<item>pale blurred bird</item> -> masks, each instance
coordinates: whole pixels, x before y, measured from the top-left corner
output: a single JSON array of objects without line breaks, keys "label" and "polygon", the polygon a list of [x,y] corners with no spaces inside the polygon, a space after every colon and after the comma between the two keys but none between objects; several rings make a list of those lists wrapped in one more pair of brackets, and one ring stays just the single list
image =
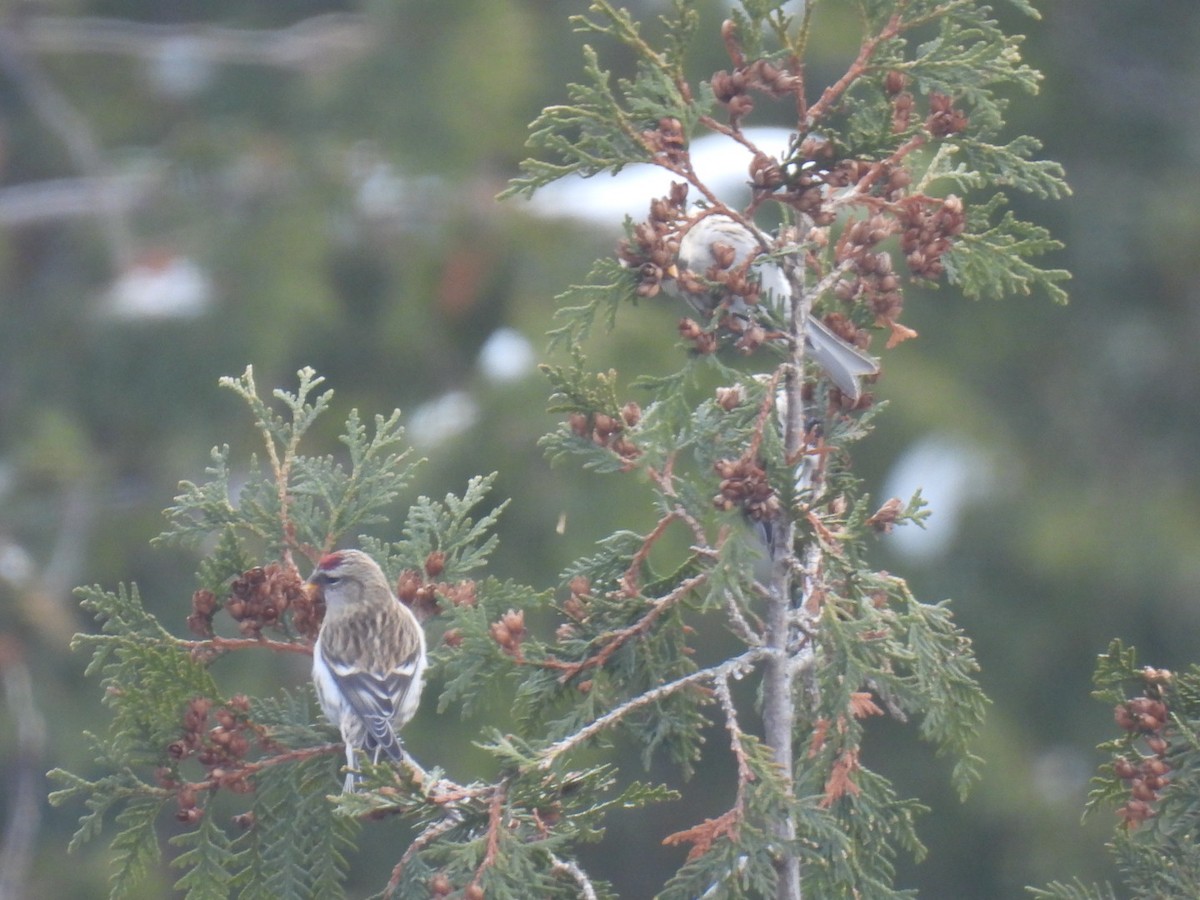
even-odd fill
[{"label": "pale blurred bird", "polygon": [[[757,239],[744,226],[727,216],[714,214],[698,219],[686,232],[680,241],[677,266],[702,277],[718,262],[712,248],[717,244],[724,245],[733,251],[733,261],[726,268],[737,268],[762,249]],[[879,362],[841,339],[815,316],[809,316],[805,330],[807,347],[814,361],[829,374],[835,385],[853,401],[857,401],[862,394],[861,377],[879,373]],[[755,267],[763,292],[774,309],[785,314],[791,295],[791,287],[781,267],[768,261]],[[747,322],[753,319],[751,308],[741,297],[734,295],[729,300],[729,315]]]},{"label": "pale blurred bird", "polygon": [[351,792],[355,784],[355,750],[363,750],[376,764],[382,759],[401,761],[405,756],[398,732],[417,712],[427,660],[425,636],[414,614],[396,598],[379,564],[358,550],[344,550],[323,555],[308,582],[322,589],[327,610],[313,650],[313,678],[319,702],[326,717],[339,728],[346,745],[347,775],[344,789]]}]

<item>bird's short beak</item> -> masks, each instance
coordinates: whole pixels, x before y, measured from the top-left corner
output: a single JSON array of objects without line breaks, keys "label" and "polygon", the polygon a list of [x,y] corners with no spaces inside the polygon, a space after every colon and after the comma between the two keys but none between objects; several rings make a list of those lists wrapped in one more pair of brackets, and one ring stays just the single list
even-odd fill
[{"label": "bird's short beak", "polygon": [[321,586],[310,580],[308,580],[302,584],[302,589],[310,601],[315,599],[321,593]]},{"label": "bird's short beak", "polygon": [[664,273],[673,279],[678,279],[678,269],[677,264],[673,263],[663,271]]}]

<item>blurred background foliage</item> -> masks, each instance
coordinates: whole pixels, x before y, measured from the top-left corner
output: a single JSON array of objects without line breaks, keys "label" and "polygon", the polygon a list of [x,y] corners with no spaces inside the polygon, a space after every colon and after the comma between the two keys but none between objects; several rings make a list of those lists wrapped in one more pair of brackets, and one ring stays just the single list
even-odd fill
[{"label": "blurred background foliage", "polygon": [[[63,852],[80,810],[30,805],[19,775],[56,766],[90,772],[82,731],[99,728],[106,714],[67,644],[73,631],[90,629],[69,590],[76,584],[133,580],[167,625],[183,632],[197,559],[182,551],[148,547],[180,479],[201,479],[211,446],[228,441],[246,459],[256,440],[243,406],[215,383],[253,363],[260,386],[292,386],[297,368],[313,365],[338,392],[318,452],[326,452],[351,405],[368,414],[402,408],[424,465],[417,493],[460,492],[469,475],[499,470],[496,498],[511,497],[492,571],[541,589],[614,527],[644,528],[652,519],[638,484],[546,465],[535,442],[552,424],[537,370],[556,295],[615,247],[620,217],[598,224],[585,209],[492,201],[521,158],[526,124],[580,75],[580,43],[566,19],[584,3],[541,0],[282,0],[196,4],[165,0],[50,0],[4,5],[0,21],[0,665],[6,692],[0,712],[0,818],[6,826],[0,883],[33,897],[107,895],[105,849],[97,842],[65,866]],[[1037,24],[1000,10],[1047,79],[1038,98],[1014,97],[1009,134],[1034,133],[1066,168],[1076,196],[1055,205],[1017,199],[1019,215],[1047,225],[1068,247],[1053,263],[1076,273],[1068,308],[1037,297],[971,304],[948,291],[910,295],[905,318],[922,336],[887,355],[877,394],[891,405],[857,459],[877,497],[924,488],[935,510],[929,533],[880,539],[878,557],[929,602],[949,597],[976,646],[993,706],[982,745],[986,778],[963,806],[950,794],[945,770],[900,727],[878,726],[871,763],[934,807],[920,827],[931,858],[902,868],[899,882],[929,897],[1009,898],[1053,878],[1114,876],[1102,849],[1111,821],[1078,822],[1097,742],[1114,734],[1111,712],[1088,699],[1093,660],[1113,635],[1138,645],[1146,663],[1177,668],[1200,658],[1200,486],[1197,475],[1200,283],[1191,268],[1200,244],[1200,5],[1180,0],[1144,5],[1053,0]],[[672,368],[680,353],[668,301],[625,310],[614,332],[591,341],[592,362],[632,375]],[[595,851],[591,869],[629,898],[648,896],[681,851],[645,845],[633,814]],[[480,727],[427,706],[405,734],[415,755],[464,781],[481,761],[469,745]],[[818,13],[808,77],[815,86],[840,73],[856,46],[853,18],[833,0]],[[300,661],[242,655],[217,672],[228,692],[302,685],[308,674]],[[684,827],[719,809],[731,782],[726,771],[701,769],[680,804],[651,812]],[[372,826],[352,893],[378,886],[406,839],[400,825]],[[705,15],[693,71],[699,79],[726,65],[717,36],[723,5],[702,3]],[[629,76],[631,62],[618,47],[602,47],[607,67]],[[169,871],[145,896],[169,896]],[[643,0],[630,5],[646,19],[659,7]]]}]

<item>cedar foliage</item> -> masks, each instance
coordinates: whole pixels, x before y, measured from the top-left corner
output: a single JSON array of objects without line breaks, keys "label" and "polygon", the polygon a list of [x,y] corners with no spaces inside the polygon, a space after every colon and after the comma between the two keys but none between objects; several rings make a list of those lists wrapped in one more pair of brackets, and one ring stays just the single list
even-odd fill
[{"label": "cedar foliage", "polygon": [[[1108,758],[1093,781],[1085,814],[1114,807],[1119,823],[1109,847],[1130,898],[1141,899],[1200,896],[1200,722],[1200,667],[1194,664],[1179,672],[1138,664],[1136,651],[1115,639],[1099,658],[1094,677],[1096,700],[1112,707],[1119,735],[1098,748]],[[1076,879],[1069,883],[1055,882],[1042,889],[1030,888],[1031,895],[1044,900],[1114,900],[1118,896],[1111,885],[1088,885]]]},{"label": "cedar foliage", "polygon": [[[720,29],[731,67],[700,83],[687,80],[683,60],[701,33],[694,3],[678,0],[659,24],[664,46],[655,48],[629,13],[598,0],[574,24],[607,45],[622,43],[638,59],[635,77],[613,81],[595,47],[585,47],[584,79],[531,125],[531,153],[508,193],[529,193],[558,179],[651,163],[676,179],[668,197],[647,198],[648,220],[629,223],[616,259],[599,260],[588,283],[564,292],[552,340],[570,359],[545,369],[562,426],[542,440],[547,454],[611,478],[639,478],[658,520],[646,533],[620,529],[566,569],[553,591],[482,577],[500,507],[481,513],[492,479],[473,479],[460,497],[418,498],[394,527],[382,519],[413,473],[396,412],[365,425],[353,411],[344,428],[345,459],[301,453],[304,436],[332,402],[315,372],[301,370],[298,390],[261,399],[251,373],[222,382],[246,402],[264,439],[265,459],[234,466],[227,448],[215,448],[205,484],[182,484],[163,537],[204,551],[188,623],[196,637],[184,640],[145,611],[135,587],[81,589],[102,630],[77,638],[113,712],[109,732],[91,737],[103,776],[91,781],[59,770],[53,802],[85,804],[75,844],[113,831],[113,896],[122,896],[161,858],[157,824],[169,811],[192,829],[173,839],[186,896],[339,896],[358,830],[385,813],[404,817],[417,836],[399,856],[383,895],[511,898],[612,896],[578,861],[579,845],[602,840],[610,811],[668,802],[678,794],[604,759],[615,734],[641,747],[643,764],[665,759],[686,779],[703,753],[728,754],[734,781],[731,807],[660,840],[688,851],[660,891],[661,898],[906,896],[892,884],[897,853],[924,854],[915,826],[922,808],[861,761],[873,717],[910,721],[923,739],[954,758],[953,781],[965,793],[979,764],[969,749],[985,714],[973,656],[946,603],[921,603],[900,577],[871,568],[868,549],[877,535],[925,516],[920,496],[874,504],[853,472],[850,447],[870,434],[882,404],[843,395],[805,360],[804,331],[810,310],[849,342],[866,347],[879,329],[889,348],[916,335],[900,322],[906,284],[948,282],[969,298],[1037,290],[1062,302],[1064,273],[1038,264],[1058,243],[1007,209],[1005,190],[1057,199],[1068,192],[1058,165],[1037,159],[1034,138],[1002,138],[1006,98],[1039,82],[987,7],[971,0],[858,0],[862,45],[843,76],[826,87],[806,84],[804,61],[822,3],[806,3],[797,19],[769,0],[747,0]],[[301,588],[302,568],[335,545],[354,542],[380,561],[402,600],[444,627],[425,703],[482,720],[493,777],[462,785],[448,769],[362,764],[361,790],[337,796],[340,747],[307,693],[252,698],[221,682],[221,657],[248,650],[308,653],[322,610]],[[589,369],[583,344],[595,327],[646,303],[680,303],[670,292],[725,298],[681,322],[677,372],[654,379]],[[696,206],[742,222],[763,246],[751,265],[701,273],[685,285],[670,263]],[[707,130],[750,150],[751,202],[733,209],[694,174],[687,149],[692,136]],[[783,159],[760,151],[742,125],[766,102],[795,110],[795,138]],[[483,692],[499,684],[510,696],[513,720],[503,732],[487,723]],[[783,268],[792,296],[760,303],[757,275],[763,262]],[[244,797],[245,811],[229,826],[206,813],[219,792]],[[750,324],[727,314],[735,295],[755,310]],[[401,537],[389,542],[360,532],[388,526]],[[246,469],[250,479],[233,495],[230,472]],[[701,731],[715,724],[727,740],[705,744]],[[725,632],[720,654],[698,637]]]}]

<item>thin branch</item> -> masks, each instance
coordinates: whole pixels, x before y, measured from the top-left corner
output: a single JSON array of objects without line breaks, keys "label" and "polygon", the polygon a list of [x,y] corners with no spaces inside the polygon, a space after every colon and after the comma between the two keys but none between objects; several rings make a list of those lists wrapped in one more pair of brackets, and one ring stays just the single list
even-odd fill
[{"label": "thin branch", "polygon": [[645,562],[654,545],[667,529],[678,517],[675,511],[671,511],[661,518],[654,528],[643,540],[642,545],[634,555],[627,569],[619,580],[627,597],[634,598],[640,593],[640,588],[638,574],[641,567]]},{"label": "thin branch", "polygon": [[845,273],[854,267],[855,261],[848,257],[841,262],[812,288],[810,296],[815,299],[832,290]]},{"label": "thin branch", "polygon": [[749,672],[758,661],[773,654],[765,648],[754,648],[717,666],[697,671],[634,697],[570,735],[558,741],[541,751],[539,766],[544,769],[549,768],[559,756],[593,737],[634,711],[690,686],[713,679],[739,677]]},{"label": "thin branch", "polygon": [[740,144],[753,155],[763,153],[758,146],[746,136],[742,130],[725,124],[708,115],[703,115],[698,119],[698,123],[713,131],[729,138]]},{"label": "thin branch", "polygon": [[897,164],[907,156],[927,143],[928,135],[924,132],[919,131],[887,157],[872,164],[855,185],[852,192],[847,196],[850,202],[863,199],[871,186],[888,168]]},{"label": "thin branch", "polygon": [[870,60],[881,43],[894,37],[901,32],[903,26],[902,15],[907,4],[906,0],[901,0],[897,4],[898,11],[892,15],[887,24],[877,35],[863,42],[856,58],[844,74],[834,83],[826,88],[821,97],[808,108],[806,124],[808,130],[818,123],[845,92],[866,70]]},{"label": "thin branch", "polygon": [[553,867],[553,871],[562,873],[574,880],[579,887],[579,895],[582,900],[597,900],[597,893],[590,879],[581,867],[574,860],[563,860],[551,852],[550,857]]},{"label": "thin branch", "polygon": [[[709,545],[703,526],[694,516],[683,507],[677,507],[674,511],[680,520],[686,523],[691,530],[695,541],[690,550],[698,554],[704,555],[716,552]],[[727,538],[727,532],[723,530],[718,532],[716,546],[720,546]]]},{"label": "thin branch", "polygon": [[[645,470],[650,478],[658,487],[664,496],[674,499],[678,497],[674,482],[674,467],[677,457],[677,452],[673,451],[666,456],[663,468],[660,470],[648,465]],[[692,532],[695,543],[698,547],[711,549],[703,526],[684,506],[680,505],[671,509],[674,516],[688,525]],[[719,536],[718,545],[723,542],[724,536]],[[693,548],[694,552],[708,552],[707,549],[703,551]]]},{"label": "thin branch", "polygon": [[742,744],[744,733],[740,727],[736,710],[729,687],[728,675],[715,680],[714,689],[725,717],[726,729],[730,736],[731,749],[736,761],[738,782],[736,792],[735,808],[740,817],[745,810],[745,788],[755,777],[751,769],[747,755]]},{"label": "thin branch", "polygon": [[393,896],[398,888],[405,868],[412,858],[443,834],[459,824],[458,820],[451,818],[444,818],[430,824],[414,838],[393,869],[389,880],[382,893],[383,897],[388,898]]},{"label": "thin branch", "polygon": [[563,665],[559,660],[551,667],[564,670],[559,680],[564,683],[589,668],[602,667],[614,653],[632,638],[645,634],[660,617],[689,593],[703,584],[711,578],[711,571],[705,571],[683,581],[667,594],[653,601],[650,609],[634,624],[611,633],[599,651],[579,662]]},{"label": "thin branch", "polygon": [[280,641],[264,638],[227,638],[215,636],[204,640],[173,639],[173,645],[187,649],[194,654],[203,654],[210,653],[216,656],[228,652],[252,648],[268,649],[277,652],[287,652],[308,655],[312,654],[311,644],[288,641]]},{"label": "thin branch", "polygon": [[486,848],[484,856],[474,875],[471,884],[478,886],[484,871],[494,865],[499,849],[499,842],[500,830],[503,826],[502,817],[505,792],[502,783],[496,785],[492,793],[489,804]]},{"label": "thin branch", "polygon": [[[692,167],[690,157],[690,151],[688,151],[686,167],[675,166],[661,159],[654,159],[655,163],[687,180],[690,185],[703,194],[705,199],[709,205],[709,211],[713,213],[720,213],[731,212],[728,208],[707,185],[698,178]],[[735,215],[734,218],[741,218]]]},{"label": "thin branch", "polygon": [[651,601],[651,607],[638,621],[631,625],[606,634],[603,638],[605,642],[598,651],[579,661],[569,662],[550,655],[536,660],[526,657],[519,642],[510,652],[515,664],[536,667],[561,672],[559,683],[565,683],[588,669],[602,667],[614,653],[632,638],[645,634],[662,615],[690,592],[711,578],[711,571],[706,571],[680,583],[670,593]]},{"label": "thin branch", "polygon": [[[662,843],[669,845],[685,842],[694,845],[688,856],[689,860],[697,858],[707,852],[717,838],[725,836],[736,842],[739,828],[745,817],[747,787],[755,778],[748,756],[743,745],[745,734],[739,725],[737,712],[729,687],[729,674],[714,679],[714,690],[723,711],[726,729],[730,737],[731,750],[736,760],[737,782],[734,806],[714,819],[706,819],[703,823],[665,837]],[[737,866],[745,865],[746,856],[739,856]],[[711,896],[714,891],[711,887],[703,896]]]},{"label": "thin branch", "polygon": [[184,782],[168,794],[182,788],[188,788],[197,793],[216,789],[229,782],[255,775],[264,770],[288,763],[306,760],[319,756],[344,753],[345,745],[339,742],[323,744],[289,750],[251,762],[227,768],[214,768],[209,777],[195,782]]},{"label": "thin branch", "polygon": [[763,643],[762,637],[749,622],[738,603],[736,598],[731,591],[725,591],[726,608],[729,618],[731,630],[750,647],[760,647]]},{"label": "thin branch", "polygon": [[778,382],[781,375],[781,368],[777,368],[770,376],[755,376],[766,388],[763,399],[760,404],[750,442],[743,454],[744,459],[757,460],[768,421],[776,417],[777,411],[777,402],[776,397]]}]

